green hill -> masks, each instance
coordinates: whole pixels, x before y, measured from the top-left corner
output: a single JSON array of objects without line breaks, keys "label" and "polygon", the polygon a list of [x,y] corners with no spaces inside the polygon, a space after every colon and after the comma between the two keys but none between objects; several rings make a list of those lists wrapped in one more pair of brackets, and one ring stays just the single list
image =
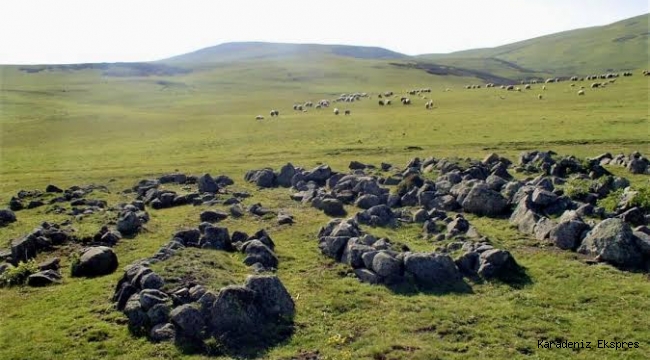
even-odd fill
[{"label": "green hill", "polygon": [[263,42],[231,42],[209,47],[163,60],[160,62],[173,63],[187,63],[191,64],[204,63],[227,62],[268,59],[274,59],[301,56],[339,56],[363,59],[400,59],[405,58],[409,56],[378,47],[335,45],[305,44],[271,43]]},{"label": "green hill", "polygon": [[[486,70],[498,75],[507,76],[553,75],[562,76],[578,74],[583,75],[608,71],[617,71],[644,68],[648,66],[648,52],[650,41],[649,23],[650,13],[607,25],[568,31],[554,34],[493,48],[469,50],[447,54],[437,54],[421,55],[416,58],[440,64]],[[513,66],[522,68],[524,71],[512,69]]]}]

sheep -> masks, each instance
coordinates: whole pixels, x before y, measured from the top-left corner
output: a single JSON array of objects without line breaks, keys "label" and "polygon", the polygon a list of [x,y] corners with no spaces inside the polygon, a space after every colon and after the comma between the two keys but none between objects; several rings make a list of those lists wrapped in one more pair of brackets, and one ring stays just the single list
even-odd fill
[{"label": "sheep", "polygon": [[402,103],[404,105],[409,105],[411,104],[411,100],[408,98],[403,98]]},{"label": "sheep", "polygon": [[270,112],[270,116],[272,117],[277,116],[279,116],[279,111],[277,110],[271,110]]},{"label": "sheep", "polygon": [[542,86],[542,90],[547,90],[546,86],[544,86],[546,85]]},{"label": "sheep", "polygon": [[540,100],[544,99],[543,98],[542,94],[538,94],[538,99]]},{"label": "sheep", "polygon": [[570,78],[570,81],[578,81],[578,77],[576,76],[574,76]]},{"label": "sheep", "polygon": [[385,105],[391,105],[391,100],[386,100],[385,103]]},{"label": "sheep", "polygon": [[351,111],[349,110],[345,110],[344,113],[344,115],[350,115],[351,113]]},{"label": "sheep", "polygon": [[335,115],[339,115],[339,109],[337,108],[336,107],[333,111],[333,112]]},{"label": "sheep", "polygon": [[545,83],[551,83],[556,82],[556,79],[552,78],[549,78],[545,80]]},{"label": "sheep", "polygon": [[510,91],[514,90],[514,86],[512,85],[508,85],[505,89],[508,91]]},{"label": "sheep", "polygon": [[322,105],[320,104],[318,104],[314,107],[317,109],[321,109],[322,107]]},{"label": "sheep", "polygon": [[580,96],[585,95],[585,91],[584,90],[580,90],[576,93]]},{"label": "sheep", "polygon": [[601,83],[598,83],[596,82],[591,84],[591,88],[597,88],[601,86]]},{"label": "sheep", "polygon": [[527,90],[530,90],[531,89],[531,85],[530,84],[526,84],[524,88]]},{"label": "sheep", "polygon": [[521,92],[521,88],[517,87],[514,89],[519,92]]},{"label": "sheep", "polygon": [[643,70],[642,74],[644,75],[642,76],[649,76],[650,74],[650,72],[647,70]]},{"label": "sheep", "polygon": [[383,100],[379,100],[378,103],[379,106],[384,106],[385,104]]},{"label": "sheep", "polygon": [[259,120],[264,120],[264,116],[260,115],[259,115],[254,119]]}]

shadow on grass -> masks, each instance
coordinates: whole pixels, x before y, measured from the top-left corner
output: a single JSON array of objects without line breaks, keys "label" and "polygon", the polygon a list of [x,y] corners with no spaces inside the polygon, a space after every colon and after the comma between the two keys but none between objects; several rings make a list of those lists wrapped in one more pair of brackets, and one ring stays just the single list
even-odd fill
[{"label": "shadow on grass", "polygon": [[263,358],[268,350],[279,345],[286,344],[292,336],[295,330],[292,320],[290,323],[277,324],[261,327],[247,329],[248,333],[237,336],[224,337],[219,339],[214,337],[208,337],[204,340],[179,337],[175,338],[175,344],[184,355],[226,356],[231,358],[244,359],[252,359]]},{"label": "shadow on grass", "polygon": [[412,296],[421,294],[439,296],[450,294],[474,294],[472,287],[463,279],[458,282],[453,284],[437,285],[428,285],[418,284],[411,279],[398,283],[384,285],[387,288],[397,295],[408,296]]}]

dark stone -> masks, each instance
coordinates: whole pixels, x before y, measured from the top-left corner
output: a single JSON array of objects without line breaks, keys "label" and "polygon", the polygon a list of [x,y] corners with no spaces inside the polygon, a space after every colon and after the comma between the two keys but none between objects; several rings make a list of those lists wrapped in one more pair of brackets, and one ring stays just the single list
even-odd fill
[{"label": "dark stone", "polygon": [[72,271],[72,276],[78,277],[82,276],[89,277],[105,275],[114,272],[118,266],[118,260],[113,250],[107,247],[100,246],[96,247],[91,247],[83,250],[77,264],[73,264]]}]

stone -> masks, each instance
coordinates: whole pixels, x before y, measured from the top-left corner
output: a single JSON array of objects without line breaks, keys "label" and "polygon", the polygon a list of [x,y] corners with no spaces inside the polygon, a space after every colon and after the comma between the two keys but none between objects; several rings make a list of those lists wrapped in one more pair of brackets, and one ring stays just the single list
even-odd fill
[{"label": "stone", "polygon": [[409,253],[404,256],[404,268],[405,272],[411,274],[419,285],[436,287],[454,284],[462,280],[462,275],[452,259],[448,255],[433,253]]},{"label": "stone", "polygon": [[325,214],[329,216],[344,216],[346,213],[343,204],[340,200],[334,199],[328,199],[330,198],[320,201],[319,208],[324,211]]},{"label": "stone", "polygon": [[161,276],[153,272],[148,273],[143,275],[140,279],[140,285],[141,289],[161,289],[164,285],[164,281]]},{"label": "stone", "polygon": [[218,191],[218,186],[216,182],[211,176],[211,175],[206,173],[197,179],[198,189],[200,193],[217,193]]},{"label": "stone", "polygon": [[380,198],[375,195],[367,194],[359,197],[355,202],[355,206],[358,207],[362,209],[368,209],[374,206],[378,206],[381,202]]},{"label": "stone", "polygon": [[91,277],[105,275],[112,273],[118,268],[118,258],[111,248],[101,246],[85,248],[80,255],[78,263],[72,265],[72,276],[79,277]]},{"label": "stone", "polygon": [[124,308],[123,313],[127,316],[129,323],[129,327],[132,329],[140,329],[148,325],[149,320],[146,312],[142,308],[140,301],[139,294],[135,293],[127,301]]},{"label": "stone", "polygon": [[573,220],[561,222],[551,229],[548,235],[549,240],[559,248],[565,250],[573,250],[577,248],[580,243],[580,237],[584,230],[589,229],[588,225],[581,221]]},{"label": "stone", "polygon": [[552,192],[539,188],[537,188],[533,191],[531,199],[534,204],[541,206],[547,206],[551,204],[557,200],[558,196]]},{"label": "stone", "polygon": [[278,264],[278,260],[273,251],[260,241],[258,240],[252,240],[246,245],[245,250],[246,258],[244,259],[244,263],[249,266],[250,266],[256,263],[259,263],[266,268],[277,268]]},{"label": "stone", "polygon": [[256,297],[256,302],[260,305],[259,307],[265,316],[267,321],[280,319],[285,320],[291,320],[295,314],[295,305],[291,296],[277,276],[249,275],[246,280],[244,286],[254,292]]},{"label": "stone", "polygon": [[233,204],[229,209],[230,214],[235,218],[238,218],[243,216],[245,212],[243,208],[240,204]]},{"label": "stone", "polygon": [[340,261],[343,252],[350,238],[349,236],[324,236],[319,239],[319,243],[318,245],[322,253],[327,256],[333,258],[338,261]]},{"label": "stone", "polygon": [[175,326],[180,334],[189,338],[200,338],[205,324],[202,316],[199,310],[189,304],[185,304],[175,308],[171,311],[170,316],[171,321]]},{"label": "stone", "polygon": [[199,246],[203,248],[210,248],[212,249],[229,251],[232,249],[232,245],[229,233],[227,228],[223,227],[210,226],[205,228],[204,235],[200,238],[199,242]]},{"label": "stone", "polygon": [[413,215],[413,222],[419,223],[423,223],[429,220],[429,216],[428,212],[424,209],[418,209]]},{"label": "stone", "polygon": [[598,224],[590,231],[582,242],[577,251],[580,253],[596,257],[600,260],[621,267],[631,268],[640,267],[642,260],[641,252],[636,243],[633,232],[630,226],[622,220],[617,218],[611,218],[603,221]]},{"label": "stone", "polygon": [[455,262],[460,271],[465,274],[471,276],[476,274],[479,268],[480,263],[479,260],[479,253],[472,251],[467,251],[460,256]]},{"label": "stone", "polygon": [[0,209],[0,227],[5,226],[9,224],[17,221],[16,215],[15,214],[12,210],[8,209]]},{"label": "stone", "polygon": [[203,211],[200,215],[200,221],[205,222],[215,223],[226,219],[228,216],[225,212],[216,210],[205,210],[207,211]]},{"label": "stone", "polygon": [[358,268],[360,269],[355,269],[354,272],[358,279],[362,282],[372,284],[376,284],[380,283],[380,279],[377,275],[377,274],[372,271],[368,269],[362,268]]},{"label": "stone", "polygon": [[402,268],[401,262],[396,259],[392,256],[386,252],[381,251],[375,255],[372,262],[372,270],[378,275],[385,278],[392,278],[396,277],[401,276]]},{"label": "stone", "polygon": [[497,216],[504,213],[508,206],[507,200],[499,193],[489,189],[484,184],[480,184],[474,186],[461,203],[461,205],[464,211],[479,215],[490,216]]},{"label": "stone", "polygon": [[478,270],[478,274],[485,279],[497,278],[505,275],[516,267],[516,263],[511,254],[507,251],[499,249],[492,249],[482,252],[480,255],[480,265]]},{"label": "stone", "polygon": [[27,279],[27,285],[34,287],[41,287],[60,282],[61,276],[59,272],[54,270],[44,270],[38,272],[34,274],[29,275]]},{"label": "stone", "polygon": [[167,323],[159,324],[152,327],[149,335],[152,341],[156,342],[171,341],[175,339],[176,335],[176,331],[174,325]]},{"label": "stone", "polygon": [[168,301],[169,299],[168,295],[160,290],[152,289],[143,289],[139,294],[139,299],[141,306],[144,311],[147,311],[157,304],[162,304]]},{"label": "stone", "polygon": [[136,234],[140,230],[141,224],[140,220],[135,212],[127,211],[121,215],[117,222],[117,227],[116,225],[117,230],[124,236],[128,236]]},{"label": "stone", "polygon": [[151,306],[147,312],[147,316],[149,320],[150,325],[154,326],[160,324],[167,323],[169,320],[169,316],[171,309],[169,305],[165,303],[156,303],[155,305]]}]

